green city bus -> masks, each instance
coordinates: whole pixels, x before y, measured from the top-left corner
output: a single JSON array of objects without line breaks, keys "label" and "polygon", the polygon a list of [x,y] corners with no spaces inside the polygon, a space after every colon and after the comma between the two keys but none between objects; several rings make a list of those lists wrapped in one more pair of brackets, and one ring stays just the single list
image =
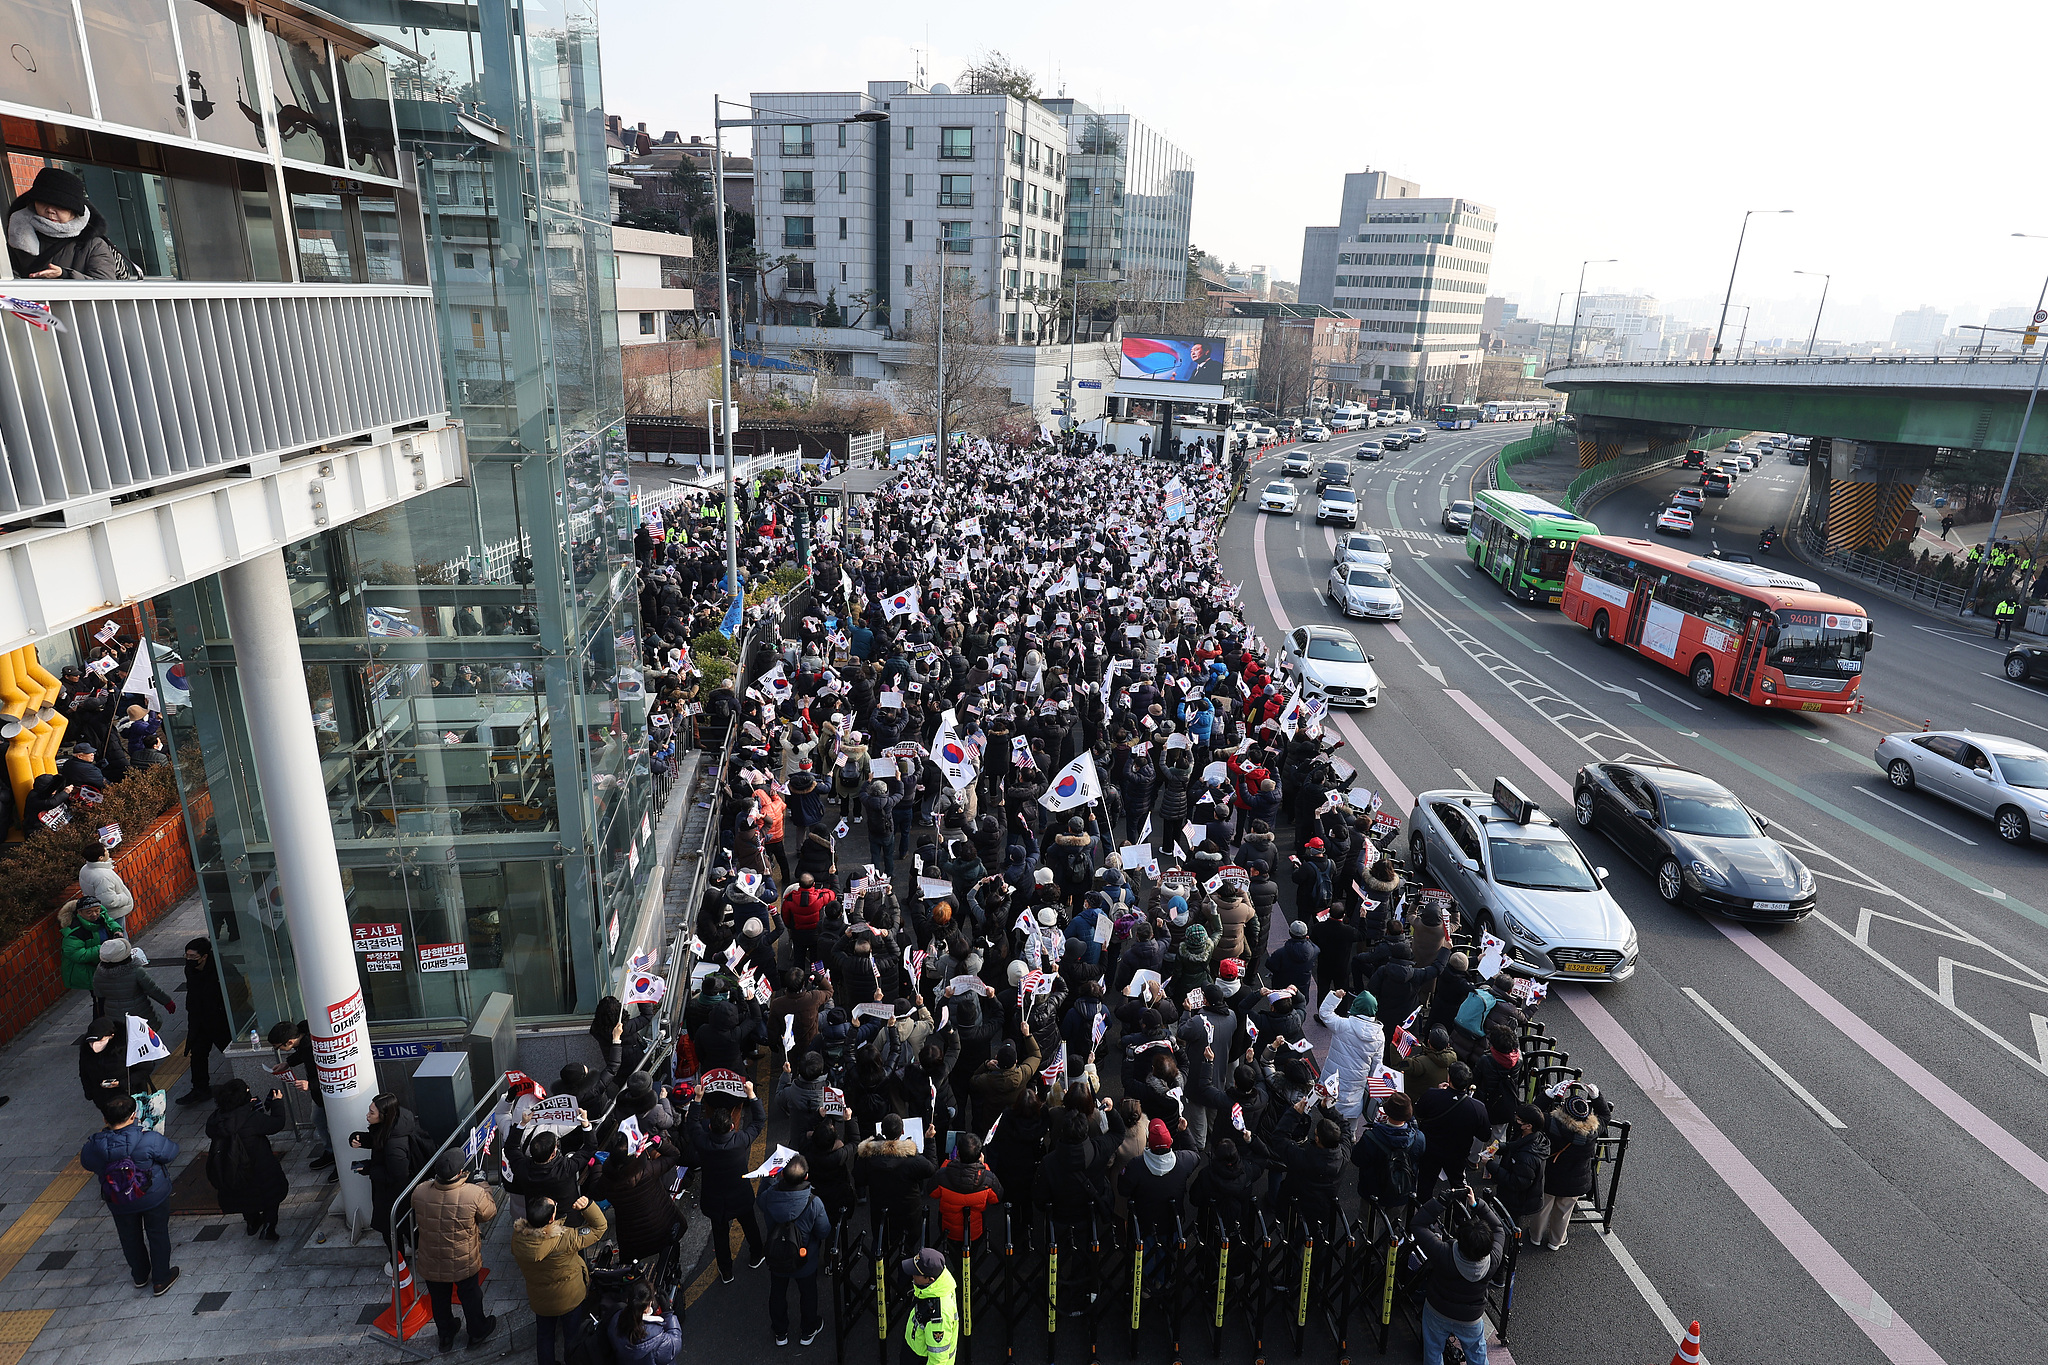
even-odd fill
[{"label": "green city bus", "polygon": [[1499,582],[1508,593],[1535,603],[1560,604],[1574,545],[1581,536],[1599,534],[1598,526],[1534,495],[1497,489],[1477,490],[1466,542],[1467,554],[1482,571]]}]

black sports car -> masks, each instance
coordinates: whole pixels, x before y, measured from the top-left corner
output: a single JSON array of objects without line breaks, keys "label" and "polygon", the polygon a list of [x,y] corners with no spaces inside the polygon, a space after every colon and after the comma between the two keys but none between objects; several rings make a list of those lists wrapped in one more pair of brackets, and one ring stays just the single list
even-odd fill
[{"label": "black sports car", "polygon": [[1668,902],[1713,911],[1730,919],[1763,922],[1794,922],[1813,912],[1818,899],[1812,873],[1768,833],[1769,820],[1746,807],[1721,785],[1696,772],[1656,764],[1599,763],[1580,768],[1574,780],[1574,811],[1580,826],[1598,830],[1652,873],[1659,893]]}]

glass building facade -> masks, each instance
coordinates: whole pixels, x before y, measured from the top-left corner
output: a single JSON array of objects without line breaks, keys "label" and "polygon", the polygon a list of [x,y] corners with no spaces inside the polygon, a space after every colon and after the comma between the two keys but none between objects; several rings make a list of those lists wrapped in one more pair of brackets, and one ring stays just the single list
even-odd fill
[{"label": "glass building facade", "polygon": [[[627,475],[596,13],[588,3],[528,7],[505,1],[399,11],[374,0],[333,0],[327,10],[386,41],[397,129],[385,152],[419,193],[425,261],[434,290],[450,415],[464,424],[472,479],[286,547],[292,602],[369,1022],[428,1026],[470,1018],[489,993],[510,992],[522,1022],[588,1013],[636,943],[636,913],[650,904],[652,819]],[[192,703],[172,717],[211,933],[250,985],[257,1023],[300,1017],[293,954],[276,902],[275,851],[268,838],[218,580],[208,579],[154,600],[154,636],[185,659]],[[452,27],[389,23],[395,13]],[[294,210],[312,224],[327,205]]]},{"label": "glass building facade", "polygon": [[1192,159],[1153,129],[1126,113],[1098,111],[1077,100],[1059,97],[1044,102],[1061,119],[1068,132],[1068,194],[1063,269],[1087,279],[1130,286],[1116,297],[1145,302],[1176,302],[1184,299],[1191,226],[1193,175]]}]

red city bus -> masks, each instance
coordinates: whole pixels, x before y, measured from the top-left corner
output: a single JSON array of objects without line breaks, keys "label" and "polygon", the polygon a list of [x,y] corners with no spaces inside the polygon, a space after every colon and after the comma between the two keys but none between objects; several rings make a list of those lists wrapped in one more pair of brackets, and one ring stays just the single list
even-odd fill
[{"label": "red city bus", "polygon": [[1588,535],[1576,543],[1560,610],[1591,631],[1600,643],[1617,642],[1688,676],[1701,694],[1722,693],[1753,704],[1814,712],[1860,712],[1864,705],[1858,691],[1864,659],[1875,637],[1860,604],[1823,592],[1811,581],[1761,566],[1707,559],[1642,539]]}]

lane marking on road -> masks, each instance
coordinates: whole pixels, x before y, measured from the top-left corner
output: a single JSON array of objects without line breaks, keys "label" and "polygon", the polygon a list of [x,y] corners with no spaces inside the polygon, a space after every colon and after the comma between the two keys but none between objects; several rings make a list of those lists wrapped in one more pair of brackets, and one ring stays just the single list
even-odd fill
[{"label": "lane marking on road", "polygon": [[1475,790],[1479,789],[1472,778],[1461,768],[1454,766],[1450,769],[1459,779],[1465,788],[1469,790]]},{"label": "lane marking on road", "polygon": [[1906,1322],[1679,1087],[1585,987],[1563,987],[1557,994],[1676,1130],[1808,1274],[1841,1307],[1893,1365],[1929,1365],[1944,1358]]},{"label": "lane marking on road", "polygon": [[2036,729],[2048,732],[2048,728],[2003,711],[1973,702],[1974,707]]},{"label": "lane marking on road", "polygon": [[[1623,1270],[1671,1338],[1676,1343],[1682,1342],[1688,1334],[1688,1325],[1681,1323],[1652,1282],[1617,1234],[1596,1225],[1590,1230],[1606,1244]],[[1703,1350],[1696,1356],[1701,1365],[1707,1365],[1707,1356]]]},{"label": "lane marking on road", "polygon": [[[1398,796],[1401,808],[1412,806],[1413,797],[1394,769],[1348,717],[1333,709],[1329,717],[1345,734],[1354,750],[1374,774],[1387,794]],[[1269,519],[1261,517],[1255,524],[1252,539],[1252,550],[1262,592],[1277,634],[1285,636],[1293,627],[1281,604],[1266,551],[1266,529]]]},{"label": "lane marking on road", "polygon": [[1864,787],[1859,786],[1852,789],[1857,792],[1946,835],[1966,845],[1977,846],[1977,842],[1950,830],[1929,819],[1914,812],[1899,804]]},{"label": "lane marking on road", "polygon": [[1563,799],[1569,801],[1572,797],[1571,787],[1525,745],[1460,690],[1445,688],[1445,693],[1477,723],[1513,754],[1531,773]]},{"label": "lane marking on road", "polygon": [[2044,1193],[2048,1193],[2048,1160],[1992,1119],[1746,928],[1714,918],[1712,924],[1729,940],[1903,1084],[1918,1093],[2016,1173]]},{"label": "lane marking on road", "polygon": [[1913,628],[1930,634],[1934,634],[1955,643],[1962,643],[1971,647],[2003,656],[2006,652],[1978,644],[1965,633],[1942,630],[1914,624]]},{"label": "lane marking on road", "polygon": [[1690,985],[1681,990],[1747,1052],[1808,1106],[1831,1128],[1842,1130],[1848,1127],[1786,1070]]},{"label": "lane marking on road", "polygon": [[1703,707],[1648,680],[1639,676],[1638,681],[1648,688],[1691,708],[1697,712],[1703,712]]},{"label": "lane marking on road", "polygon": [[2015,687],[2032,695],[2039,695],[2039,689],[2026,683],[2020,683],[2000,676],[1982,672],[1980,675],[2009,686]]}]

